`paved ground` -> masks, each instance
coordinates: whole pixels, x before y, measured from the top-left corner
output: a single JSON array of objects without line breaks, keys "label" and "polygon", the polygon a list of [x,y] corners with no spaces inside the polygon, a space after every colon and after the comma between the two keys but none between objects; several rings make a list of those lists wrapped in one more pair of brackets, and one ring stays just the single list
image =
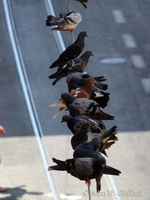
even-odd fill
[{"label": "paved ground", "polygon": [[[118,0],[114,1],[93,1],[89,0],[87,10],[77,2],[72,2],[72,9],[81,13],[83,18],[82,23],[75,29],[75,39],[79,32],[83,30],[87,31],[89,37],[86,40],[85,50],[92,50],[94,55],[90,60],[87,70],[91,75],[104,75],[107,79],[111,99],[105,111],[115,116],[115,120],[111,122],[105,122],[108,128],[115,124],[118,126],[118,133],[119,141],[108,152],[108,163],[122,171],[121,176],[114,178],[118,191],[118,195],[123,199],[149,199],[150,194],[149,189],[149,179],[150,173],[149,168],[150,158],[149,154],[150,130],[150,121],[149,123],[150,109],[149,105],[150,99],[150,64],[149,54],[150,52],[150,31],[149,27],[150,11],[150,5],[148,0],[139,1],[134,1],[127,0],[126,3]],[[10,200],[27,199],[52,199],[52,194],[48,182],[36,140],[29,117],[16,66],[7,29],[3,10],[2,1],[0,1],[0,43],[2,48],[0,48],[0,122],[6,129],[7,135],[0,139],[0,154],[1,160],[0,169],[1,173],[0,178],[0,185],[8,188],[7,194],[0,194],[0,199]],[[45,26],[45,20],[47,16],[45,6],[43,1],[29,0],[31,1],[13,0],[11,2],[19,41],[34,99],[50,156],[65,159],[72,156],[72,151],[69,143],[71,135],[65,124],[60,124],[61,118],[63,114],[53,121],[52,117],[57,110],[48,108],[48,106],[59,99],[61,93],[66,91],[66,84],[64,79],[57,83],[55,87],[51,85],[52,81],[47,78],[54,71],[49,69],[50,64],[60,55],[52,32],[49,28]],[[56,172],[56,177],[59,187],[62,199],[87,199],[87,186],[83,183],[65,173]],[[99,196],[96,194],[95,185],[95,181],[92,181],[92,199],[112,199],[111,192],[107,187],[103,177],[102,184],[102,190]],[[53,2],[56,14],[63,12],[68,12],[68,1],[56,0]],[[62,33],[66,46],[70,45],[72,37],[70,33]],[[119,62],[123,58],[125,62],[112,64],[112,63],[117,56]],[[105,64],[107,60],[100,60],[103,58],[109,58],[109,64]]]}]

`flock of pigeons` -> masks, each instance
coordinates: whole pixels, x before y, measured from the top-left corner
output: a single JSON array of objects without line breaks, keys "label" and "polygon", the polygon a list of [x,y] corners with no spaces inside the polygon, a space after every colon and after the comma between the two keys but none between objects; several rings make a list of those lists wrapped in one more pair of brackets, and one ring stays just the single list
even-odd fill
[{"label": "flock of pigeons", "polygon": [[[102,111],[101,108],[105,108],[109,100],[109,93],[106,93],[108,85],[102,82],[106,81],[104,76],[93,77],[84,71],[88,63],[89,59],[93,55],[91,51],[87,51],[82,54],[85,42],[85,38],[87,35],[86,31],[80,32],[75,42],[66,48],[60,55],[58,59],[51,64],[50,68],[57,68],[57,71],[48,77],[55,80],[52,84],[54,85],[61,79],[65,77],[68,88],[68,92],[62,93],[59,101],[49,106],[52,107],[58,107],[58,111],[53,118],[56,118],[59,114],[65,110],[69,110],[69,115],[64,115],[61,122],[66,122],[68,127],[73,135],[71,139],[71,145],[74,151],[73,153],[73,157],[64,161],[54,158],[52,160],[57,164],[49,167],[48,170],[53,170],[66,171],[75,177],[88,183],[90,183],[91,178],[96,180],[97,193],[101,190],[101,179],[103,174],[118,175],[122,172],[112,167],[107,164],[105,156],[107,156],[106,149],[110,148],[118,139],[116,135],[117,131],[117,126],[113,126],[111,129],[107,130],[102,120],[113,120],[114,117]],[[72,32],[82,19],[81,14],[74,12],[70,12],[67,14],[60,14],[58,19],[51,15],[47,17],[46,24],[48,26],[54,26],[52,30],[70,31]],[[75,0],[82,3],[86,7],[85,3],[89,0]]]}]

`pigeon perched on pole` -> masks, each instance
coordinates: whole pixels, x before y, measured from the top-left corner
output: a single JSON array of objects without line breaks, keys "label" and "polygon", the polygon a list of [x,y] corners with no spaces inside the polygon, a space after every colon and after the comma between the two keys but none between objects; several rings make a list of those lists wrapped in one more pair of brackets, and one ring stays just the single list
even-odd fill
[{"label": "pigeon perched on pole", "polygon": [[91,51],[86,51],[86,52],[79,57],[80,58],[73,59],[69,61],[68,61],[63,65],[65,66],[59,66],[59,67],[55,73],[49,76],[50,80],[51,79],[57,78],[56,79],[53,83],[52,85],[55,85],[61,78],[65,77],[70,73],[75,71],[82,72],[83,72],[87,65],[89,60],[90,56],[94,56],[93,55]]},{"label": "pigeon perched on pole", "polygon": [[[71,89],[76,89],[76,88],[81,86],[87,78],[94,78],[95,80],[95,81],[94,85],[99,89],[103,90],[107,90],[108,86],[107,84],[101,83],[107,80],[104,76],[94,77],[90,75],[86,72],[85,71],[83,72],[78,72],[74,71],[76,72],[72,72],[67,75],[66,80],[67,85],[68,83],[68,89],[70,93]],[[75,81],[76,77],[78,78],[78,81]],[[77,85],[75,84],[76,82],[77,84]],[[80,82],[79,80],[80,78]]]},{"label": "pigeon perched on pole", "polygon": [[68,31],[69,31],[73,32],[77,25],[82,21],[82,17],[80,13],[74,12],[70,12],[66,14],[62,13],[60,13],[58,18],[54,16],[50,15],[47,17],[46,24],[48,26],[57,26],[51,29],[51,30]]},{"label": "pigeon perched on pole", "polygon": [[66,62],[76,58],[80,56],[84,48],[84,43],[85,45],[84,38],[87,37],[88,37],[86,32],[85,31],[81,31],[83,32],[80,32],[75,42],[66,48],[67,49],[63,51],[60,55],[58,59],[54,62],[52,64],[50,67],[51,68],[63,66]]},{"label": "pigeon perched on pole", "polygon": [[[88,132],[88,131],[89,124],[87,123],[84,124],[83,125],[81,131],[75,134],[71,139],[71,144],[73,149],[75,149],[74,153],[74,157],[93,157],[92,155],[94,154],[97,158],[97,154],[94,153],[97,152],[101,152],[106,155],[105,149],[107,149],[111,147],[118,139],[117,135],[116,137],[117,130],[117,126],[114,126],[110,129],[102,133],[92,133]],[[89,149],[91,150],[88,150]]]},{"label": "pigeon perched on pole", "polygon": [[107,174],[116,175],[118,176],[121,172],[118,170],[114,168],[107,165],[106,162],[105,158],[102,156],[98,158],[85,157],[79,158],[74,158],[68,159],[64,161],[53,158],[53,162],[54,162],[58,165],[51,166],[47,169],[50,171],[54,170],[61,171],[66,171],[69,173],[73,176],[81,180],[88,182],[92,179],[95,179],[96,181],[97,188],[97,192],[100,192],[101,188],[101,179],[103,174]]},{"label": "pigeon perched on pole", "polygon": [[75,134],[81,131],[81,129],[83,125],[83,124],[87,123],[89,124],[88,131],[92,133],[100,133],[105,131],[106,129],[106,128],[102,121],[98,120],[94,120],[86,116],[80,114],[80,113],[77,107],[71,104],[68,107],[68,109],[70,113],[70,115],[64,115],[62,118],[61,122],[66,122],[68,127],[72,132],[74,134]]},{"label": "pigeon perched on pole", "polygon": [[63,93],[62,92],[60,101],[50,105],[50,107],[59,107],[59,109],[56,114],[55,114],[53,118],[56,118],[62,111],[66,110],[69,104],[71,104],[75,105],[78,109],[80,113],[80,114],[85,115],[93,119],[104,120],[113,120],[114,118],[114,116],[112,116],[106,113],[101,110],[99,104],[94,101],[95,100],[84,98],[75,98],[69,93]]},{"label": "pigeon perched on pole", "polygon": [[[106,107],[109,100],[109,96],[110,94],[100,90],[100,89],[95,86],[96,81],[95,79],[91,77],[87,78],[82,78],[77,76],[73,76],[75,77],[72,77],[68,83],[68,87],[69,91],[71,91],[70,93],[72,94],[72,90],[76,91],[77,89],[77,93],[79,89],[80,91],[80,88],[84,87],[84,84],[86,84],[87,80],[92,79],[90,80],[94,80],[93,81],[92,87],[86,87],[88,91],[90,91],[90,99],[92,99],[98,103],[102,108]],[[89,90],[91,89],[91,91]]]}]

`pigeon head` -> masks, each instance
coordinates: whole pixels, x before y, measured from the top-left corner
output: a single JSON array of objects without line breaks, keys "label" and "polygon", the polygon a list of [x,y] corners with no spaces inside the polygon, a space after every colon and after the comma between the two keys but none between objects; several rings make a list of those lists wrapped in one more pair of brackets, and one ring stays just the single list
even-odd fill
[{"label": "pigeon head", "polygon": [[84,37],[88,37],[87,33],[84,31],[83,31],[79,33],[77,40],[83,40]]},{"label": "pigeon head", "polygon": [[87,33],[84,31],[82,31],[79,35],[83,37],[88,37]]},{"label": "pigeon head", "polygon": [[101,154],[101,158],[97,160],[97,164],[99,164],[101,166],[105,166],[106,164],[106,160],[104,156],[103,157],[101,153],[100,156]]},{"label": "pigeon head", "polygon": [[72,89],[75,89],[82,86],[84,84],[85,80],[80,77],[76,76],[72,77],[68,84],[69,93]]},{"label": "pigeon head", "polygon": [[68,122],[70,120],[71,116],[67,115],[64,115],[62,118],[61,123],[64,122]]},{"label": "pigeon head", "polygon": [[67,93],[62,93],[61,96],[62,99],[66,104],[68,108],[68,105],[72,103],[75,99],[71,94]]},{"label": "pigeon head", "polygon": [[80,115],[80,113],[78,109],[75,105],[70,105],[72,104],[68,105],[68,109],[70,113],[71,116],[76,117],[78,115]]},{"label": "pigeon head", "polygon": [[94,56],[92,52],[91,51],[87,51],[89,56],[90,58],[90,56]]}]

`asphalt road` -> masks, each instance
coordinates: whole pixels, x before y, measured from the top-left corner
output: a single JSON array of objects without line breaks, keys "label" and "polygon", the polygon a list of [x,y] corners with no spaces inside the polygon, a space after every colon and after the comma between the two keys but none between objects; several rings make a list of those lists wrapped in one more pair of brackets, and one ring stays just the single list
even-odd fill
[{"label": "asphalt road", "polygon": [[[115,124],[118,126],[118,133],[119,141],[108,152],[108,163],[122,171],[121,176],[114,178],[118,191],[118,195],[123,199],[149,199],[150,194],[149,189],[149,177],[150,173],[149,168],[150,158],[149,154],[150,130],[150,122],[149,118],[150,114],[150,59],[149,55],[150,51],[150,31],[149,27],[150,13],[150,4],[148,0],[138,0],[116,1],[89,0],[86,10],[79,2],[72,2],[72,10],[80,12],[83,18],[82,21],[75,30],[74,37],[76,38],[79,32],[85,30],[88,34],[88,38],[85,39],[85,50],[91,50],[95,56],[90,59],[86,71],[92,75],[102,75],[107,78],[108,88],[110,95],[110,100],[107,107],[103,110],[115,116],[115,120],[105,122],[108,129]],[[7,194],[0,194],[0,198],[8,200],[12,198],[8,197],[11,193],[14,199],[19,199],[19,193],[22,199],[47,199],[52,198],[37,145],[22,90],[13,54],[5,20],[3,9],[2,0],[0,3],[0,42],[1,46],[0,51],[0,122],[6,129],[7,135],[0,140],[0,153],[2,160],[0,167],[1,173],[0,185],[11,188]],[[60,53],[52,31],[44,24],[47,16],[46,9],[43,1],[27,0],[12,0],[11,2],[16,29],[32,92],[38,114],[47,145],[50,156],[64,159],[68,158],[72,155],[72,151],[69,142],[71,135],[65,124],[59,124],[64,113],[54,120],[51,120],[57,109],[49,108],[49,104],[59,100],[61,92],[67,92],[67,86],[64,79],[60,80],[55,86],[52,86],[52,81],[47,78],[56,70],[48,69],[52,62],[57,59]],[[56,177],[58,182],[60,193],[66,195],[75,195],[87,200],[86,185],[71,177],[65,173],[56,173]],[[68,0],[54,0],[53,4],[57,15],[62,12],[68,12]],[[110,193],[103,178],[101,196],[105,199],[113,199]],[[72,41],[71,33],[67,32],[62,33],[66,46],[70,45]],[[95,183],[92,181],[92,199],[97,199],[97,195],[95,192]],[[25,185],[27,190],[22,192],[22,185]],[[63,199],[70,198],[68,196]],[[20,190],[16,189],[19,186]]]}]

